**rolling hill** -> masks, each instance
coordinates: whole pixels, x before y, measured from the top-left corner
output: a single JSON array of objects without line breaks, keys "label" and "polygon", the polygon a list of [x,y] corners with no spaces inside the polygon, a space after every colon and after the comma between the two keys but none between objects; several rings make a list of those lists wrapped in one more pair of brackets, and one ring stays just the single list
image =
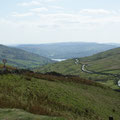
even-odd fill
[{"label": "rolling hill", "polygon": [[44,56],[51,59],[69,59],[79,57],[83,57],[93,55],[93,54],[108,50],[116,47],[116,45],[100,44],[96,43],[92,43],[76,42],[71,42],[73,43],[67,42],[69,43],[54,43],[48,44],[32,45],[20,45],[16,46],[16,47],[30,52],[35,53],[39,55]]},{"label": "rolling hill", "polygon": [[0,60],[2,63],[2,59],[7,59],[9,65],[12,65],[16,67],[26,68],[30,68],[43,65],[53,62],[53,61],[47,58],[39,56],[39,55],[28,52],[25,51],[20,49],[9,47],[2,45],[0,45]]},{"label": "rolling hill", "polygon": [[[116,48],[97,54],[96,54],[92,56],[81,58],[77,58],[77,62],[78,61],[76,64],[76,59],[73,59],[64,61],[57,63],[44,66],[45,67],[37,68],[36,72],[37,71],[42,72],[42,73],[54,71],[60,73],[67,75],[67,74],[72,75],[78,75],[84,78],[90,79],[98,81],[101,81],[105,83],[105,84],[109,84],[111,87],[116,88],[115,85],[120,78],[120,77],[113,77],[115,76],[109,75],[101,75],[101,73],[106,73],[117,74],[119,76],[120,74],[120,48]],[[93,74],[87,73],[83,71],[82,70],[82,66],[83,64],[87,64],[86,69],[90,71],[99,72],[100,72],[100,74]]]},{"label": "rolling hill", "polygon": [[[50,73],[45,74],[35,73],[31,71],[26,70],[22,71],[22,70],[18,70],[15,72],[14,70],[10,72],[8,70],[4,75],[4,73],[0,75],[0,110],[0,119],[15,120],[69,120],[106,120],[111,116],[116,120],[120,120],[119,112],[120,114],[120,95],[118,92],[114,91],[108,87],[90,80],[84,79],[79,77],[69,76],[64,76],[60,74]],[[32,115],[34,114],[39,114],[37,115]],[[26,112],[31,112],[29,113]]]},{"label": "rolling hill", "polygon": [[81,61],[89,64],[88,69],[98,71],[102,71],[100,72],[105,71],[109,71],[120,70],[120,48],[117,48],[109,50],[108,51],[97,54],[90,57],[85,57],[87,58],[78,59]]}]

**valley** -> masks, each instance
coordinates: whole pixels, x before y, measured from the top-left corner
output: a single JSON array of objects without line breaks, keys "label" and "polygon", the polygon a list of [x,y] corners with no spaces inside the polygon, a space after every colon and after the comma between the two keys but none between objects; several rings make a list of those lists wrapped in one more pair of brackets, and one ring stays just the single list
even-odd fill
[{"label": "valley", "polygon": [[120,0],[0,0],[0,120],[120,120],[120,31]]},{"label": "valley", "polygon": [[[120,94],[119,81],[120,77],[119,70],[119,54],[120,48],[116,48],[87,57],[80,58],[66,59],[68,60],[59,59],[59,61],[53,61],[48,58],[45,57],[45,60],[50,60],[45,63],[44,59],[42,59],[45,64],[41,64],[40,60],[44,57],[15,48],[17,52],[19,59],[15,58],[16,54],[13,52],[13,48],[2,46],[5,50],[2,51],[1,57],[6,49],[7,49],[11,49],[11,53],[6,57],[7,61],[6,69],[4,71],[2,63],[0,66],[0,92],[1,90],[0,97],[0,119],[16,120],[78,120],[107,120],[111,115],[115,120],[119,120],[120,104],[119,105]],[[9,59],[13,54],[16,61],[22,59],[21,55],[24,55],[24,53],[29,54],[29,58],[25,55],[27,57],[23,62],[28,62],[30,56],[32,61],[34,59],[38,61],[39,65],[32,63],[28,66],[29,70],[25,67],[17,66],[18,64],[11,65]],[[19,52],[22,52],[20,55]]]},{"label": "valley", "polygon": [[[120,68],[119,63],[120,65],[119,57],[120,59],[120,48],[117,48],[96,54],[92,56],[82,58],[72,59],[64,61],[58,63],[50,64],[40,68],[37,68],[36,71],[42,72],[42,73],[54,71],[60,73],[67,75],[67,74],[72,75],[76,75],[85,78],[101,82],[104,84],[108,84],[108,81],[111,81],[110,87],[111,87],[115,89],[119,89],[117,85],[118,82],[120,78],[120,71],[119,73]],[[85,67],[85,66],[87,65],[87,71]]]}]

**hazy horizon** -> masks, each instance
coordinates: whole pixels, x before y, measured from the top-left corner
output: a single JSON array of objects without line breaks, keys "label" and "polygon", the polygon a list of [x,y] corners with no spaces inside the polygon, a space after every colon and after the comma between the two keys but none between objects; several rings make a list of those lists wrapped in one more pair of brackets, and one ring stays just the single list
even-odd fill
[{"label": "hazy horizon", "polygon": [[69,43],[87,43],[85,44],[90,43],[100,44],[113,45],[120,45],[120,43],[110,43],[112,42],[109,43],[105,42],[107,43],[102,42],[104,43],[100,42],[102,43],[98,42],[91,42],[77,41],[73,42],[75,41],[69,41],[67,42],[56,42],[42,43],[25,43],[21,44],[23,43],[13,44],[0,44],[3,45],[13,46],[24,45],[35,45],[48,44],[56,44]]}]

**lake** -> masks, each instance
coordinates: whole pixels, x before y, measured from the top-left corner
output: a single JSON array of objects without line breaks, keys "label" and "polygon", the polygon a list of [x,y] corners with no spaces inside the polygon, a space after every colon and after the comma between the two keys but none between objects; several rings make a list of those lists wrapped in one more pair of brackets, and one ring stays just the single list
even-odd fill
[{"label": "lake", "polygon": [[65,59],[52,59],[52,60],[60,62],[63,61],[67,60]]}]

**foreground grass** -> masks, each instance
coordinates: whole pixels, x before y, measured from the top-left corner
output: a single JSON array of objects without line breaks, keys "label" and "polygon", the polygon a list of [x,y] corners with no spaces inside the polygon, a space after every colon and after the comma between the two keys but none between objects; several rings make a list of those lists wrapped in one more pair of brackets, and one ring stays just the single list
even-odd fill
[{"label": "foreground grass", "polygon": [[52,117],[44,116],[36,115],[28,113],[22,110],[16,109],[0,109],[0,120],[64,120],[66,119],[56,117]]},{"label": "foreground grass", "polygon": [[32,74],[28,73],[30,74],[15,75],[11,74],[5,75],[0,76],[0,108],[17,108],[25,110],[29,112],[42,115],[63,117],[70,120],[107,120],[109,116],[113,116],[115,120],[119,120],[120,118],[119,114],[120,112],[120,102],[119,104],[120,97],[120,93],[116,92],[111,89],[95,83],[91,81],[82,80],[82,79],[75,77],[75,78],[59,76],[60,77],[48,75]]}]

